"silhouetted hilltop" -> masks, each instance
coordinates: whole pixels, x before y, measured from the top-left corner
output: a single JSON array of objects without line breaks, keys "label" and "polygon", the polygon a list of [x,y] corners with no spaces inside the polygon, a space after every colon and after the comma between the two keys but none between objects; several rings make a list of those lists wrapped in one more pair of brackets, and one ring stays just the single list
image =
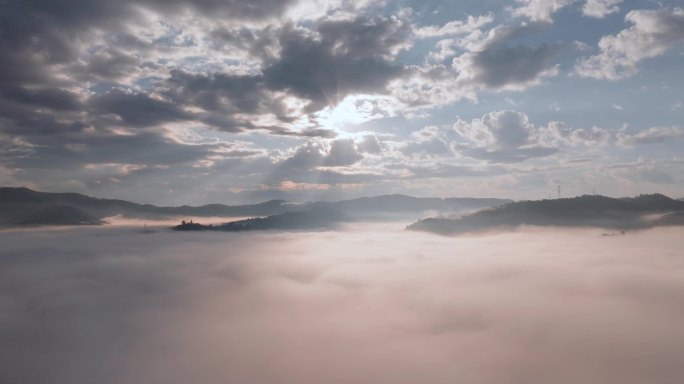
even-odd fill
[{"label": "silhouetted hilltop", "polygon": [[39,192],[23,188],[0,188],[0,226],[14,225],[17,219],[39,209],[57,206],[70,206],[78,209],[89,215],[98,219],[119,215],[131,218],[159,219],[179,216],[190,217],[207,217],[212,216],[225,217],[272,216],[290,212],[303,212],[319,208],[329,208],[361,218],[385,219],[409,216],[413,219],[428,211],[437,211],[445,213],[460,212],[503,204],[511,201],[500,199],[453,198],[444,199],[434,198],[418,198],[402,195],[389,195],[334,202],[321,202],[293,203],[282,200],[272,200],[257,204],[237,205],[212,204],[199,206],[159,207],[147,204],[138,204],[122,200],[95,198],[75,193],[55,193]]},{"label": "silhouetted hilltop", "polygon": [[0,206],[7,211],[20,212],[34,207],[59,205],[76,207],[96,217],[101,218],[119,215],[135,218],[161,218],[175,216],[227,216],[268,215],[287,212],[292,205],[282,200],[273,200],[257,204],[234,206],[219,204],[213,204],[195,207],[188,206],[170,207],[162,207],[146,204],[139,204],[117,199],[101,199],[75,193],[55,193],[39,192],[23,188],[0,188]]},{"label": "silhouetted hilltop", "polygon": [[25,215],[11,219],[8,223],[17,226],[32,226],[55,225],[99,225],[105,223],[101,220],[92,216],[77,208],[70,206],[51,206],[40,208]]},{"label": "silhouetted hilltop", "polygon": [[351,220],[348,216],[334,209],[326,208],[315,208],[308,211],[287,212],[282,214],[259,218],[253,218],[225,223],[220,225],[204,225],[192,222],[186,222],[171,228],[180,231],[212,230],[219,231],[227,231],[232,232],[254,230],[269,230],[273,229],[282,230],[306,230],[331,228],[342,222]]},{"label": "silhouetted hilltop", "polygon": [[634,198],[622,198],[622,200],[627,201],[632,204],[651,210],[681,210],[684,206],[684,202],[679,200],[673,199],[660,193],[656,193],[652,194],[641,194]]},{"label": "silhouetted hilltop", "polygon": [[57,206],[68,206],[76,208],[83,211],[89,215],[100,219],[106,217],[129,212],[148,211],[150,206],[141,205],[121,200],[107,199],[99,199],[76,193],[50,193],[34,191],[27,188],[0,188],[0,223],[6,223],[19,215],[24,215],[40,208],[45,208]]},{"label": "silhouetted hilltop", "polygon": [[618,229],[630,229],[645,228],[662,225],[684,225],[684,203],[660,194],[642,195],[633,198],[616,199],[603,196],[587,195],[573,198],[533,201],[523,201],[506,204],[502,206],[484,210],[455,219],[441,218],[432,218],[421,220],[406,228],[412,230],[419,230],[445,234],[453,234],[493,229],[509,228],[521,225],[550,226],[588,226]]}]

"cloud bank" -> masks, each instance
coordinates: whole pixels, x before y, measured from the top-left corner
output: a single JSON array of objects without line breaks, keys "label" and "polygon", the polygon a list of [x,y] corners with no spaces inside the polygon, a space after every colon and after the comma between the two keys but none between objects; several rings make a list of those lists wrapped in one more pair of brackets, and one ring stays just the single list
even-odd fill
[{"label": "cloud bank", "polygon": [[0,381],[8,383],[40,382],[61,383],[311,383],[512,383],[678,383],[684,372],[680,363],[684,342],[681,330],[684,277],[678,250],[680,234],[678,229],[643,232],[603,238],[596,231],[533,231],[472,237],[444,238],[381,227],[361,225],[347,232],[231,234],[183,234],[163,232],[143,236],[125,228],[2,232],[0,256]]}]

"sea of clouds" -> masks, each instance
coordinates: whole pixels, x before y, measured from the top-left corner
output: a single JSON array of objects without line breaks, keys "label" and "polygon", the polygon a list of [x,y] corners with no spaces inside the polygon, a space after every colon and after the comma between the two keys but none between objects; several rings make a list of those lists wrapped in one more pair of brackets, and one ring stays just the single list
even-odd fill
[{"label": "sea of clouds", "polygon": [[681,228],[668,228],[605,237],[597,230],[523,229],[515,232],[459,237],[445,237],[406,231],[393,224],[358,224],[340,231],[285,233],[179,233],[161,229],[149,235],[131,227],[112,227],[17,230],[0,232],[0,383],[88,383],[317,384],[384,383],[547,384],[679,384],[684,376],[684,242]]}]

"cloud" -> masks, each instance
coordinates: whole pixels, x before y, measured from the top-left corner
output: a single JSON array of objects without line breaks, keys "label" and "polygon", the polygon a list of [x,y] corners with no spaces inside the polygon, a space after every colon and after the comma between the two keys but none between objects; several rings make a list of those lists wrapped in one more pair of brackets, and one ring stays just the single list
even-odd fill
[{"label": "cloud", "polygon": [[280,163],[280,167],[288,168],[294,170],[309,170],[321,166],[328,166],[332,167],[350,165],[362,159],[364,157],[358,152],[356,143],[350,139],[339,139],[330,141],[327,145],[319,141],[309,141],[295,150],[292,155]]},{"label": "cloud", "polygon": [[[543,99],[522,97],[515,106],[545,116],[536,103],[563,102],[552,96],[565,81],[559,77],[579,51],[566,51],[574,42],[566,42],[565,23],[548,23],[555,17],[614,12],[617,6],[626,13],[635,5],[609,0],[544,2],[530,1],[510,2],[520,14],[511,20],[506,9],[490,2],[474,7],[457,3],[429,9],[406,3],[335,0],[182,1],[174,0],[52,2],[41,0],[4,0],[0,20],[0,136],[2,179],[52,190],[70,190],[113,197],[136,198],[135,190],[143,191],[141,199],[192,202],[233,190],[225,199],[241,198],[239,194],[288,181],[316,186],[320,179],[341,184],[365,183],[363,193],[408,192],[424,187],[405,181],[417,174],[409,169],[448,169],[451,163],[486,164],[486,160],[507,162],[540,157],[557,150],[565,152],[554,161],[600,146],[607,152],[616,149],[603,147],[607,133],[581,116],[556,130],[536,121],[524,144],[517,146],[501,137],[484,146],[443,124],[470,103],[479,111],[503,98],[538,85]],[[624,37],[625,42],[650,36],[636,55],[646,56],[652,47],[675,45],[679,7],[655,11],[633,11],[627,19],[635,34]],[[440,127],[435,135],[414,136],[409,133],[424,126]],[[609,97],[623,105],[637,105],[639,100]],[[200,133],[196,140],[177,134],[182,129]],[[309,141],[319,143],[302,153],[294,154]],[[562,114],[572,113],[574,106],[563,104]],[[586,30],[581,36],[595,38],[595,30]],[[616,142],[615,133],[608,132],[610,144]],[[293,156],[292,167],[283,161]]]},{"label": "cloud", "polygon": [[494,21],[494,17],[492,13],[484,15],[478,16],[469,15],[466,20],[454,20],[448,22],[442,26],[428,26],[415,28],[414,32],[417,37],[422,38],[429,38],[467,34],[473,32],[486,25]]},{"label": "cloud", "polygon": [[[403,65],[397,62],[396,55],[412,45],[412,26],[398,17],[326,17],[298,25],[297,20],[275,21],[294,5],[294,1],[262,0],[246,5],[240,2],[210,1],[191,2],[169,1],[119,2],[115,7],[96,0],[87,0],[74,7],[67,3],[48,6],[42,2],[6,2],[0,15],[0,47],[5,53],[0,60],[0,142],[7,151],[3,156],[3,169],[10,166],[14,177],[22,182],[39,179],[43,185],[86,191],[88,187],[104,188],[114,182],[133,182],[140,172],[156,172],[155,182],[175,185],[167,190],[188,190],[181,183],[201,179],[212,185],[210,172],[226,167],[235,183],[259,182],[251,172],[243,171],[256,163],[242,158],[263,157],[268,149],[252,146],[231,148],[224,143],[182,141],[172,134],[178,127],[231,133],[254,132],[276,135],[293,147],[302,143],[301,139],[334,139],[338,132],[320,125],[314,113],[337,105],[347,95],[360,92],[370,95],[385,93],[388,82],[402,74]],[[320,166],[348,166],[362,158],[355,146],[335,141],[325,146]],[[136,169],[122,176],[107,164],[125,164]],[[258,164],[257,172],[271,172],[277,164]],[[364,150],[378,152],[370,140]],[[199,168],[207,173],[193,175]],[[330,9],[342,7],[331,3]]]},{"label": "cloud", "polygon": [[643,144],[652,144],[665,142],[682,139],[684,138],[684,130],[678,126],[655,126],[638,132],[632,133],[622,130],[616,134],[618,144],[627,146]]},{"label": "cloud", "polygon": [[512,16],[520,17],[524,17],[534,22],[553,23],[552,15],[561,9],[573,4],[576,0],[515,0],[520,6],[511,9]]},{"label": "cloud", "polygon": [[432,108],[451,104],[457,101],[465,99],[477,101],[477,93],[473,86],[460,81],[457,76],[449,66],[442,64],[434,64],[436,65],[412,66],[406,69],[404,76],[391,82],[389,87],[390,93],[405,105],[405,114],[411,113],[411,109]]},{"label": "cloud", "polygon": [[379,154],[382,149],[382,145],[376,136],[371,134],[372,135],[365,135],[362,140],[358,143],[357,147],[359,152],[373,154]]},{"label": "cloud", "polygon": [[554,76],[558,73],[557,69],[549,64],[549,59],[555,55],[558,49],[550,45],[544,44],[538,47],[533,48],[520,45],[514,46],[489,47],[482,51],[471,56],[461,56],[453,65],[461,71],[472,71],[474,75],[472,80],[485,86],[494,89],[507,87],[512,88],[533,84],[537,84],[542,77]]},{"label": "cloud", "polygon": [[358,152],[356,144],[352,139],[338,139],[331,142],[327,157],[323,160],[323,165],[335,167],[336,166],[342,166],[351,165],[357,162],[364,157]]},{"label": "cloud", "polygon": [[116,126],[119,121],[123,126],[136,127],[140,127],[155,126],[163,122],[167,122],[181,120],[187,120],[191,117],[179,108],[177,104],[162,100],[153,98],[146,94],[136,93],[128,93],[117,89],[102,95],[93,96],[88,102],[95,110],[97,115],[104,117],[109,114],[115,114],[120,120],[112,123]]},{"label": "cloud", "polygon": [[[550,1],[544,0],[515,0],[521,5],[517,7],[511,7],[510,11],[514,17],[524,17],[534,22],[553,23],[553,14],[565,8],[578,2],[578,0],[554,0]],[[585,16],[599,19],[619,11],[618,5],[624,0],[586,0],[581,9],[583,15]]]},{"label": "cloud", "polygon": [[615,13],[619,11],[618,5],[624,1],[622,0],[587,0],[582,9],[582,13],[586,16],[597,18],[602,18],[608,15]]},{"label": "cloud", "polygon": [[454,148],[463,154],[471,157],[500,162],[520,162],[531,158],[548,156],[559,152],[562,147],[582,147],[593,148],[607,145],[614,142],[614,135],[608,130],[594,126],[590,128],[576,128],[559,121],[552,121],[545,125],[536,125],[530,122],[528,117],[525,113],[509,110],[501,110],[488,113],[479,119],[474,119],[469,122],[459,119],[454,123],[453,128],[467,143],[454,143]]},{"label": "cloud", "polygon": [[410,139],[404,142],[399,144],[399,151],[406,156],[412,159],[417,159],[422,158],[427,159],[445,157],[453,157],[453,153],[449,144],[454,138],[453,131],[448,127],[428,126],[412,133]]},{"label": "cloud", "polygon": [[493,146],[501,148],[516,148],[527,144],[533,125],[529,123],[528,116],[522,113],[509,110],[505,110],[488,113],[478,120],[473,120],[470,124],[462,120],[457,121],[454,125],[455,130],[463,137],[469,140],[479,146]]},{"label": "cloud", "polygon": [[[262,0],[248,4],[209,0],[200,2],[170,1],[123,2],[112,8],[95,0],[87,0],[77,9],[63,3],[50,8],[39,2],[26,3],[12,2],[5,6],[2,16],[3,36],[19,36],[0,40],[0,47],[6,53],[0,61],[0,96],[8,109],[3,115],[13,119],[18,126],[32,124],[27,116],[45,114],[62,123],[87,124],[95,119],[100,124],[113,123],[102,116],[111,112],[119,118],[118,124],[135,127],[152,126],[179,119],[202,123],[223,131],[265,130],[280,134],[312,133],[320,129],[311,121],[294,123],[304,113],[312,113],[339,102],[351,92],[383,93],[387,83],[401,73],[403,67],[395,61],[395,55],[412,44],[411,26],[396,17],[354,17],[342,19],[324,18],[303,27],[290,22],[259,27],[258,23],[283,14],[295,2],[287,0]],[[70,116],[53,116],[67,106],[87,112]],[[194,17],[207,23],[203,29],[197,29],[187,17]],[[30,30],[15,21],[20,19],[34,25]],[[95,107],[87,111],[83,106]],[[145,110],[134,110],[145,105]]]},{"label": "cloud", "polygon": [[613,141],[613,136],[611,132],[605,129],[594,126],[590,128],[575,128],[567,126],[564,122],[552,121],[545,126],[540,128],[538,134],[538,140],[546,145],[555,146],[563,145],[576,146],[585,146],[594,147],[606,145]]},{"label": "cloud", "polygon": [[669,9],[665,8],[657,10],[635,10],[628,12],[624,19],[633,25],[616,34],[602,37],[598,45],[600,52],[596,55],[578,60],[575,66],[575,73],[583,77],[612,80],[618,80],[632,76],[638,72],[638,64],[643,60],[663,55],[668,49],[678,43],[684,42],[684,9],[680,8]]},{"label": "cloud", "polygon": [[544,147],[535,141],[537,128],[530,122],[528,116],[524,113],[508,110],[489,112],[480,119],[474,119],[470,122],[459,119],[454,123],[453,128],[468,143],[455,145],[455,149],[467,156],[499,162],[519,162],[535,157],[542,157],[557,153],[558,149],[550,147]]},{"label": "cloud", "polygon": [[279,166],[282,169],[297,171],[309,170],[321,165],[323,162],[325,149],[321,143],[316,141],[310,141],[296,149],[292,155],[281,162]]},{"label": "cloud", "polygon": [[613,183],[626,187],[631,187],[636,186],[639,190],[662,191],[681,182],[680,172],[678,168],[678,161],[655,161],[639,158],[637,161],[609,166],[602,170],[602,177]]},{"label": "cloud", "polygon": [[532,47],[514,42],[520,35],[533,31],[537,26],[524,26],[522,27],[498,27],[492,30],[483,41],[476,44],[467,52],[453,59],[452,66],[458,74],[458,79],[463,83],[491,89],[500,89],[521,90],[533,85],[539,84],[543,78],[554,76],[558,74],[558,67],[550,61],[561,50],[558,45],[544,43],[536,47]]},{"label": "cloud", "polygon": [[8,85],[0,89],[0,95],[6,103],[15,105],[17,109],[30,107],[37,108],[45,108],[57,111],[76,111],[83,107],[79,95],[73,92],[64,89],[56,88],[45,88],[29,89],[13,85]]},{"label": "cloud", "polygon": [[317,27],[318,35],[314,36],[302,30],[290,27],[281,32],[280,39],[281,51],[278,60],[268,65],[264,70],[265,84],[272,90],[287,91],[312,103],[306,107],[306,112],[314,112],[342,101],[346,95],[353,93],[382,93],[387,84],[402,73],[402,67],[394,62],[393,58],[396,53],[408,44],[410,36],[410,27],[393,17],[388,18],[344,20],[323,22]]},{"label": "cloud", "polygon": [[[105,32],[122,32],[122,37],[127,37],[125,26],[145,21],[146,12],[154,12],[168,16],[176,16],[185,11],[194,12],[201,16],[220,17],[227,20],[259,20],[268,19],[282,14],[293,1],[287,0],[260,0],[247,4],[237,1],[218,1],[214,0],[192,1],[175,0],[171,1],[148,0],[144,1],[120,1],[115,5],[99,0],[85,0],[76,4],[70,3],[48,4],[42,1],[13,1],[4,3],[0,24],[3,34],[0,45],[4,53],[0,65],[3,82],[16,83],[56,80],[56,65],[73,63],[78,59],[83,48]],[[102,71],[113,69],[100,65],[106,62],[113,63],[122,61],[122,53],[115,50],[93,54],[93,65],[88,67],[96,74],[103,75]]]},{"label": "cloud", "polygon": [[100,80],[109,81],[117,80],[130,75],[137,70],[140,64],[138,59],[133,56],[115,48],[97,50],[88,60],[85,70],[88,76],[94,76]]},{"label": "cloud", "polygon": [[456,381],[498,383],[552,382],[562,376],[567,383],[671,384],[678,381],[681,374],[683,274],[677,254],[682,231],[672,228],[604,238],[596,230],[532,230],[454,239],[396,230],[402,226],[358,224],[357,228],[343,232],[224,234],[157,233],[140,236],[132,227],[18,231],[0,233],[3,278],[0,287],[0,359],[3,381],[11,383],[188,383],[301,383],[448,383]]},{"label": "cloud", "polygon": [[453,155],[448,143],[444,140],[440,138],[436,137],[417,141],[412,141],[404,144],[400,150],[403,154],[412,158],[419,158],[448,157],[452,157]]},{"label": "cloud", "polygon": [[518,26],[499,25],[485,32],[477,28],[466,35],[441,40],[435,45],[438,50],[429,53],[425,64],[408,66],[401,77],[391,82],[389,87],[391,94],[406,105],[405,109],[427,108],[447,105],[464,99],[476,102],[481,91],[489,90],[502,91],[521,91],[531,86],[540,84],[544,79],[556,76],[559,72],[559,66],[552,61],[562,49],[561,45],[543,43],[537,46],[530,46],[521,42],[524,36],[538,32],[540,25],[531,24]]}]

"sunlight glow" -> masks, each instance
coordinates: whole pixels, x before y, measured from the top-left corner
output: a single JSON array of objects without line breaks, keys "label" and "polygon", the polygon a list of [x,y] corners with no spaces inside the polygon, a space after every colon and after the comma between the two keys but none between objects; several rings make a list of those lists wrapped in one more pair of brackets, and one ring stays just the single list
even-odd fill
[{"label": "sunlight glow", "polygon": [[398,107],[396,99],[391,97],[371,95],[348,95],[336,106],[329,106],[316,114],[316,118],[322,127],[338,131],[349,125],[359,125],[377,119],[391,117],[396,115]]}]

